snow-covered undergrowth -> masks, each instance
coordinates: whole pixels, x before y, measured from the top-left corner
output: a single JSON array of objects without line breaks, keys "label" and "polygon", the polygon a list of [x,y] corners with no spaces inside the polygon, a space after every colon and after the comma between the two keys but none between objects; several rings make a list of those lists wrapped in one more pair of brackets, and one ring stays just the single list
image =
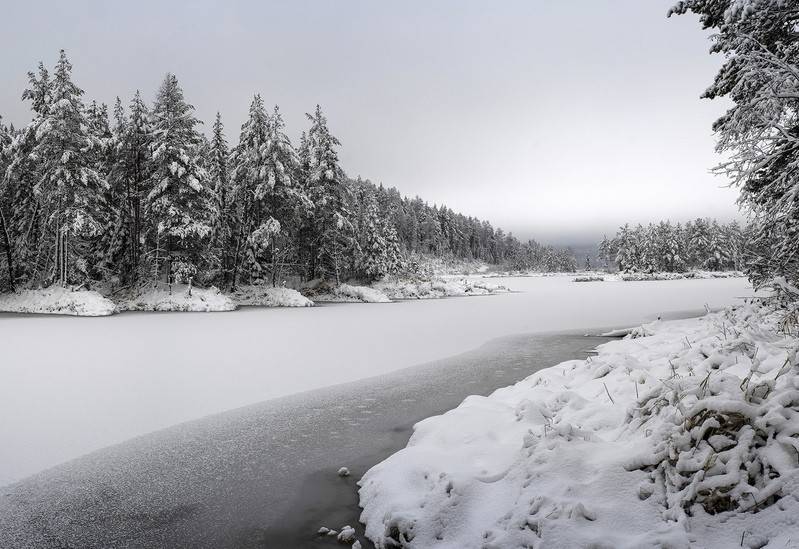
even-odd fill
[{"label": "snow-covered undergrowth", "polygon": [[745,275],[738,271],[690,271],[682,273],[668,272],[640,273],[605,273],[597,271],[590,272],[578,273],[573,280],[577,282],[612,281],[648,281],[671,280],[696,279],[729,278],[735,278],[744,277]]},{"label": "snow-covered undergrowth", "polygon": [[282,287],[273,287],[269,285],[249,285],[239,287],[231,294],[231,298],[239,305],[248,306],[289,307],[309,307],[314,305],[313,301],[304,296],[299,292],[293,289]]},{"label": "snow-covered undergrowth", "polygon": [[451,257],[446,258],[442,258],[422,256],[413,256],[409,259],[409,263],[416,264],[414,268],[409,270],[415,274],[427,277],[454,276],[462,276],[487,273],[491,267],[484,262],[477,260],[456,259]]},{"label": "snow-covered undergrowth", "polygon": [[74,290],[55,285],[44,289],[34,290],[25,290],[15,293],[0,294],[0,312],[32,313],[61,314],[79,316],[107,316],[117,312],[116,305],[95,291],[81,290]]},{"label": "snow-covered undergrowth", "polygon": [[116,302],[121,311],[172,311],[205,312],[231,311],[236,309],[236,303],[228,296],[223,294],[215,287],[204,289],[193,287],[189,292],[189,286],[182,284],[173,284],[171,291],[166,286],[150,287],[142,290],[135,295],[120,299]]},{"label": "snow-covered undergrowth", "polygon": [[367,536],[379,547],[495,548],[626,547],[793,547],[799,539],[799,375],[797,357],[796,317],[751,303],[699,319],[647,324],[623,340],[602,344],[593,358],[562,363],[485,397],[471,396],[451,412],[419,422],[407,447],[370,470],[361,480],[360,496]]},{"label": "snow-covered undergrowth", "polygon": [[667,272],[645,273],[619,273],[611,276],[615,279],[626,281],[645,281],[668,280],[693,279],[727,278],[742,277],[746,276],[739,271],[690,271],[682,273]]},{"label": "snow-covered undergrowth", "polygon": [[509,290],[503,286],[492,284],[480,279],[456,278],[425,280],[386,280],[373,283],[372,287],[378,290],[392,299],[424,299],[460,296],[486,295],[496,293],[506,292]]},{"label": "snow-covered undergrowth", "polygon": [[371,287],[350,285],[342,283],[337,285],[328,281],[320,280],[315,280],[306,284],[301,290],[302,294],[316,302],[353,302],[376,303],[387,303],[392,300],[385,294],[379,290]]}]

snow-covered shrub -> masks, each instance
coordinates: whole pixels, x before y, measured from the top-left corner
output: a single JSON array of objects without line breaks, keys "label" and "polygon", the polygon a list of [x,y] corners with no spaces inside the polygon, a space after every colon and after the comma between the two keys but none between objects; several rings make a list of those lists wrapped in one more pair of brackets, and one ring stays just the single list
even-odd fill
[{"label": "snow-covered shrub", "polygon": [[346,284],[337,284],[324,280],[313,280],[301,289],[301,293],[313,301],[324,302],[354,302],[377,303],[387,303],[391,301],[389,297],[378,289],[365,286],[357,286]]},{"label": "snow-covered shrub", "polygon": [[600,276],[579,276],[574,278],[573,282],[600,282],[604,281],[604,277]]},{"label": "snow-covered shrub", "polygon": [[241,285],[232,293],[231,298],[239,305],[277,307],[309,307],[315,304],[296,290],[284,287],[274,287],[264,284],[256,284],[254,285]]},{"label": "snow-covered shrub", "polygon": [[713,514],[729,511],[755,512],[773,504],[785,494],[784,489],[799,481],[799,381],[796,356],[799,344],[795,339],[779,338],[775,332],[779,315],[763,310],[742,309],[726,311],[716,343],[706,339],[698,347],[685,340],[685,348],[668,359],[673,368],[671,378],[664,380],[658,388],[643,397],[628,412],[629,426],[649,436],[651,452],[631,460],[626,468],[649,470],[652,484],[641,488],[642,498],[655,493],[664,506],[669,519],[679,521],[702,511]]}]

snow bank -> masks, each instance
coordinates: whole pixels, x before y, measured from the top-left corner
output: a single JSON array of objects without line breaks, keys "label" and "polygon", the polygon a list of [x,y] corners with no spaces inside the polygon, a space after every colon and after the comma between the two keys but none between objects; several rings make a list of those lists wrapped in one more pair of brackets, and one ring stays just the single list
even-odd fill
[{"label": "snow bank", "polygon": [[299,292],[290,288],[280,287],[274,287],[266,285],[252,285],[248,286],[242,286],[232,293],[231,297],[238,305],[253,306],[280,307],[308,307],[314,305],[313,301],[304,296]]},{"label": "snow bank", "polygon": [[495,548],[518,547],[783,547],[799,538],[799,339],[795,333],[777,333],[797,329],[796,317],[750,304],[695,320],[651,323],[636,330],[625,339],[599,346],[597,355],[583,361],[569,361],[539,372],[488,397],[470,396],[456,410],[419,422],[406,448],[369,470],[359,483],[366,534],[379,547]]},{"label": "snow bank", "polygon": [[107,316],[117,312],[117,307],[110,301],[95,291],[75,290],[58,286],[53,286],[40,290],[24,290],[19,292],[0,295],[0,311],[4,312],[27,313],[43,313],[82,316]]},{"label": "snow bank", "polygon": [[354,302],[377,303],[385,303],[392,302],[390,298],[378,289],[364,286],[355,286],[343,283],[338,285],[325,281],[319,280],[315,280],[308,283],[301,291],[306,296],[316,302]]},{"label": "snow bank", "polygon": [[182,284],[173,284],[171,293],[167,287],[146,288],[134,296],[127,299],[121,299],[117,301],[119,309],[123,311],[171,311],[204,312],[231,311],[236,309],[236,304],[230,297],[223,294],[215,287],[204,289],[193,287],[189,296],[189,286]]},{"label": "snow bank", "polygon": [[506,287],[489,283],[480,279],[456,278],[448,279],[418,280],[396,280],[375,282],[372,286],[392,299],[426,299],[459,296],[487,295],[495,293],[508,292]]}]

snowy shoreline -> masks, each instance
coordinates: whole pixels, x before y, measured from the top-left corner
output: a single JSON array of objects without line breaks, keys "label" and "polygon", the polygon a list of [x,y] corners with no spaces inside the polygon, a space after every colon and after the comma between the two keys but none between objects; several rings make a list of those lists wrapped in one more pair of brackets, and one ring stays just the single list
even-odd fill
[{"label": "snowy shoreline", "polygon": [[312,307],[316,303],[388,303],[393,301],[411,299],[433,299],[447,297],[485,295],[509,292],[505,287],[463,277],[419,281],[380,281],[369,286],[338,284],[316,281],[303,287],[300,291],[286,287],[262,285],[246,285],[227,295],[216,288],[191,288],[184,284],[168,287],[152,287],[111,299],[94,290],[84,290],[52,286],[42,289],[0,294],[0,313],[19,313],[82,316],[107,316],[127,311],[190,312],[223,312],[235,310],[241,306],[278,307]]},{"label": "snowy shoreline", "polygon": [[602,344],[594,357],[561,363],[486,397],[472,396],[450,412],[418,422],[407,447],[369,470],[360,481],[360,502],[367,535],[379,548],[401,547],[536,547],[580,547],[595,544],[616,547],[732,547],[784,547],[799,537],[799,472],[796,420],[799,416],[799,382],[794,381],[799,343],[796,333],[778,334],[783,317],[753,303],[692,320],[659,321],[642,326],[625,339]]}]

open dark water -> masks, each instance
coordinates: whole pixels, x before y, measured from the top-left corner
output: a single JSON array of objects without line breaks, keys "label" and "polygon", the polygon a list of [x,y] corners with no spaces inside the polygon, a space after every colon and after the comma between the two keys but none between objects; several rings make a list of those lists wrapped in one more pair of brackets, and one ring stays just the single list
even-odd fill
[{"label": "open dark water", "polygon": [[[322,525],[338,530],[345,525],[356,527],[362,546],[370,547],[360,524],[356,482],[366,470],[406,444],[415,422],[455,407],[469,394],[486,394],[524,378],[539,369],[573,358],[585,358],[586,352],[608,339],[577,333],[510,336],[491,341],[476,351],[369,379],[264,402],[196,420],[112,446],[45,471],[3,488],[0,497],[0,547],[7,548],[306,548],[341,547],[336,540],[315,534]],[[337,470],[347,465],[353,476],[338,477]]]}]

